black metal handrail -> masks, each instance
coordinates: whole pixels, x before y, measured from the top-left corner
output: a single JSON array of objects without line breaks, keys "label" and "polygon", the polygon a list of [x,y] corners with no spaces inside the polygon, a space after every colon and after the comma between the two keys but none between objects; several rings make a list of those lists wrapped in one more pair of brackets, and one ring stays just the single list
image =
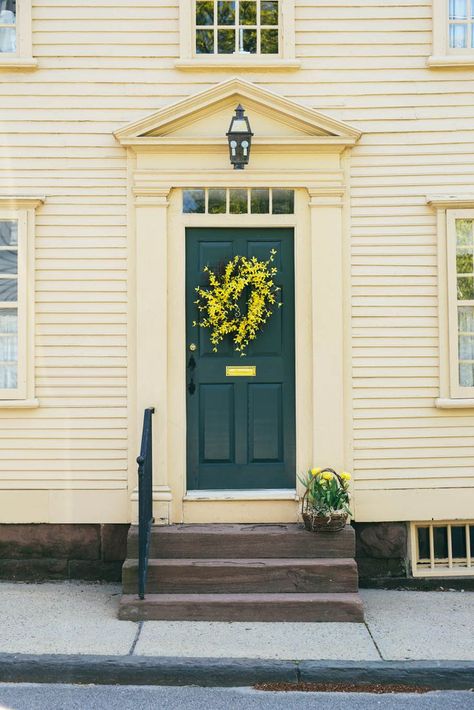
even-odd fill
[{"label": "black metal handrail", "polygon": [[152,453],[152,417],[154,413],[154,408],[147,408],[144,412],[144,416],[140,454],[137,458],[138,470],[138,506],[139,510],[138,531],[138,594],[140,599],[144,600],[148,566],[148,558],[151,530],[154,521],[153,514],[153,476]]}]

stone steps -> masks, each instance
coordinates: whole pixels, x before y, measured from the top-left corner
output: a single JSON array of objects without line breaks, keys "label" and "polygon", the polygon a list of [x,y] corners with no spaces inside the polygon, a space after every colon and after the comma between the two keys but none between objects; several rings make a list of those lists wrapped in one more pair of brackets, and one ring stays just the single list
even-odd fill
[{"label": "stone steps", "polygon": [[277,621],[296,622],[363,622],[363,610],[361,597],[356,593],[320,594],[274,594],[265,593],[261,594],[150,594],[142,602],[134,595],[123,595],[119,612],[119,619],[136,621],[141,620],[236,621],[261,621],[273,622]]},{"label": "stone steps", "polygon": [[[146,593],[168,594],[203,593],[209,594],[228,593],[309,593],[356,592],[358,588],[357,567],[354,560],[345,558],[333,559],[267,559],[153,559],[149,562]],[[137,588],[138,560],[126,560],[123,569],[123,594],[133,594]]]},{"label": "stone steps", "polygon": [[[190,524],[185,525],[155,526],[152,531],[150,546],[150,558],[221,558],[245,558],[353,558],[355,554],[355,534],[352,526],[346,526],[341,532],[315,534],[306,532],[300,524]],[[128,539],[127,557],[132,559],[138,557],[138,531],[136,526],[131,526]]]},{"label": "stone steps", "polygon": [[354,560],[355,538],[353,529],[349,526],[337,533],[309,533],[298,524],[218,524],[194,525],[155,526],[151,534],[146,596],[143,601],[137,598],[138,544],[138,530],[132,525],[128,538],[128,557],[123,567],[123,592],[119,612],[120,619],[142,620],[247,621],[341,621],[359,622],[363,620],[363,607],[358,592],[357,566]]}]

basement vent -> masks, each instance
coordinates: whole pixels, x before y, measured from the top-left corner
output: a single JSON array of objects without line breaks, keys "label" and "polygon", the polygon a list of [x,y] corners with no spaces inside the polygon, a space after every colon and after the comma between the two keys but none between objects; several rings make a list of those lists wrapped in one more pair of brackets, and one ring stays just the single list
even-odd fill
[{"label": "basement vent", "polygon": [[427,523],[419,522],[411,524],[411,533],[413,572],[413,576],[469,576],[474,574],[474,521],[458,521]]}]

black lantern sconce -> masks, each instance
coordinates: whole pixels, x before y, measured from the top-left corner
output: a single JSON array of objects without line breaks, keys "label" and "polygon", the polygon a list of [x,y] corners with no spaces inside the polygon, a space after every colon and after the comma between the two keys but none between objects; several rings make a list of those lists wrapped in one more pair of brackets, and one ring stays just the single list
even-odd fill
[{"label": "black lantern sconce", "polygon": [[232,118],[229,129],[227,133],[231,163],[235,169],[244,169],[245,165],[249,163],[251,140],[253,134],[250,128],[249,120],[245,113],[244,108],[239,104],[235,110],[235,114]]}]

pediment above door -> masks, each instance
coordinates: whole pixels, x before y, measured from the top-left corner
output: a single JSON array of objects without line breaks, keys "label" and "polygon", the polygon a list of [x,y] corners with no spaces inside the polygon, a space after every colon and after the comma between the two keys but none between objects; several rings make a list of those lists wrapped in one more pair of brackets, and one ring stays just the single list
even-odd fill
[{"label": "pediment above door", "polygon": [[162,109],[145,118],[127,125],[115,132],[115,136],[122,145],[132,147],[136,150],[178,150],[184,148],[194,151],[215,146],[219,149],[225,148],[227,143],[226,134],[234,108],[240,103],[244,106],[254,132],[253,145],[260,151],[274,150],[277,145],[280,150],[310,149],[314,148],[320,151],[340,152],[346,147],[354,145],[361,135],[359,131],[351,126],[238,77],[223,82]]}]

